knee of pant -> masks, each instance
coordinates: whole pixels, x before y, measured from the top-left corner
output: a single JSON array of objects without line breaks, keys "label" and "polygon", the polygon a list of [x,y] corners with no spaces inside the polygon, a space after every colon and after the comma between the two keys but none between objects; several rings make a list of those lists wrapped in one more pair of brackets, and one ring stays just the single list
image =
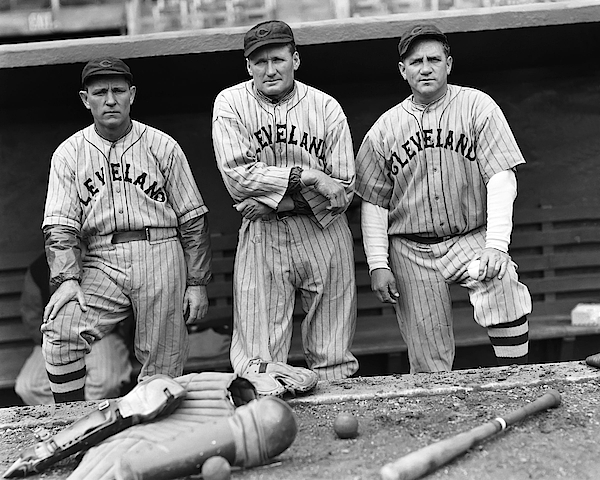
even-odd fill
[{"label": "knee of pant", "polygon": [[59,338],[51,339],[44,338],[42,344],[42,351],[45,362],[55,365],[64,365],[82,359],[90,351],[91,345],[82,338],[80,337],[77,338],[69,337],[63,339]]}]

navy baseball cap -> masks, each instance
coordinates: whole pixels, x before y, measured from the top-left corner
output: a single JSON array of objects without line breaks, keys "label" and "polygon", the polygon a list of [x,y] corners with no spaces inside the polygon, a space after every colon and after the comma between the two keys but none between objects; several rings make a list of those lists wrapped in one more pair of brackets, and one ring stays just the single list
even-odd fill
[{"label": "navy baseball cap", "polygon": [[245,34],[244,41],[244,56],[247,57],[256,50],[264,46],[274,44],[284,44],[291,43],[295,45],[295,39],[291,27],[284,22],[276,20],[270,20],[258,24],[253,27]]},{"label": "navy baseball cap", "polygon": [[127,64],[123,61],[114,57],[103,57],[91,60],[83,67],[82,75],[82,85],[85,85],[87,80],[91,77],[102,75],[123,75],[131,84],[133,81],[133,76]]},{"label": "navy baseball cap", "polygon": [[402,36],[399,42],[398,47],[399,54],[401,59],[406,55],[412,44],[417,38],[427,37],[434,38],[442,42],[445,46],[449,46],[449,44],[446,36],[437,26],[430,24],[426,24],[422,25],[418,25],[414,26]]}]

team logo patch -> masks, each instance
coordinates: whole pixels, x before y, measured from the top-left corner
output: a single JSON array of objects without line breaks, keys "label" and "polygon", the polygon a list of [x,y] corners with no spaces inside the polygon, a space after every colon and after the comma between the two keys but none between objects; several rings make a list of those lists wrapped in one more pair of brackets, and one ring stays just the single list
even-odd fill
[{"label": "team logo patch", "polygon": [[98,64],[102,67],[106,68],[111,67],[113,66],[113,62],[110,60],[107,59],[102,61]]},{"label": "team logo patch", "polygon": [[259,38],[263,38],[267,36],[271,33],[271,28],[269,27],[262,27],[257,30],[256,35]]}]

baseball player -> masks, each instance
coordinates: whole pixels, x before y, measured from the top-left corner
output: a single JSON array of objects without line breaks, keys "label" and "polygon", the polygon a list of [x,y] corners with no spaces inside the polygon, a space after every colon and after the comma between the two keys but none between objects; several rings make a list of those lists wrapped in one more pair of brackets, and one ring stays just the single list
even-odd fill
[{"label": "baseball player", "polygon": [[[394,304],[401,333],[408,347],[411,373],[451,370],[455,353],[449,284],[457,283],[468,289],[476,322],[487,330],[499,364],[526,363],[528,354],[528,325],[526,315],[531,312],[531,299],[527,287],[518,281],[516,267],[508,253],[512,227],[513,204],[517,193],[515,167],[525,162],[504,116],[497,104],[482,91],[447,84],[453,61],[446,36],[434,25],[419,25],[410,29],[399,41],[399,71],[411,88],[412,95],[383,114],[366,134],[357,156],[356,192],[362,198],[361,219],[364,245],[372,281],[372,288],[381,301]],[[472,260],[476,262],[472,279],[467,269]]]},{"label": "baseball player", "polygon": [[[50,297],[49,280],[49,271],[46,257],[43,252],[29,267],[26,273],[20,300],[20,310],[23,323],[35,344],[33,350],[20,370],[15,383],[15,391],[27,405],[50,404],[54,402],[46,370],[41,346],[42,342],[42,335],[40,331],[43,315],[43,310]],[[129,350],[125,340],[128,336],[121,333],[123,329],[117,328],[108,334],[95,344],[94,349],[85,357],[87,378],[85,388],[85,400],[94,400],[118,397],[124,385],[129,383],[132,369],[129,357]]]},{"label": "baseball player", "polygon": [[[294,79],[300,60],[291,28],[282,21],[267,21],[252,27],[244,37],[244,54],[250,80],[223,90],[215,99],[213,117],[213,140],[216,158],[224,183],[242,219],[234,268],[234,325],[230,356],[234,371],[256,373],[287,361],[292,332],[292,318],[296,292],[300,292],[305,318],[301,327],[307,365],[323,379],[338,379],[351,376],[358,369],[358,362],[350,351],[356,320],[356,293],[352,236],[344,212],[351,200],[355,176],[353,148],[347,120],[338,102],[327,94]],[[284,381],[295,382],[289,375]]]},{"label": "baseball player", "polygon": [[[205,216],[207,209],[196,185],[186,158],[178,143],[165,133],[131,119],[130,111],[136,92],[130,69],[122,60],[109,57],[88,61],[82,72],[81,100],[92,115],[94,123],[71,136],[58,147],[52,156],[43,224],[46,250],[52,284],[57,288],[44,311],[43,352],[55,402],[83,400],[85,381],[85,353],[116,324],[133,314],[135,319],[134,351],[142,366],[138,379],[159,373],[171,376],[181,375],[188,353],[187,324],[197,322],[207,313],[208,303],[206,285],[211,278],[209,234]],[[80,239],[88,249],[82,256],[79,248]]]}]

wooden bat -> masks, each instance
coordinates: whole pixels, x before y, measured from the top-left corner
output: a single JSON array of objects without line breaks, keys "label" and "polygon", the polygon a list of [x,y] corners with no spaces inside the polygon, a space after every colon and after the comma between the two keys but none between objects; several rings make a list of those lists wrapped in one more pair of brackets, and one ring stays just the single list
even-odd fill
[{"label": "wooden bat", "polygon": [[561,394],[555,390],[550,390],[536,400],[508,414],[503,418],[498,417],[491,421],[470,430],[422,448],[383,466],[380,470],[382,480],[414,480],[431,472],[467,451],[479,442],[491,436],[513,424],[522,420],[528,416],[561,405]]}]

